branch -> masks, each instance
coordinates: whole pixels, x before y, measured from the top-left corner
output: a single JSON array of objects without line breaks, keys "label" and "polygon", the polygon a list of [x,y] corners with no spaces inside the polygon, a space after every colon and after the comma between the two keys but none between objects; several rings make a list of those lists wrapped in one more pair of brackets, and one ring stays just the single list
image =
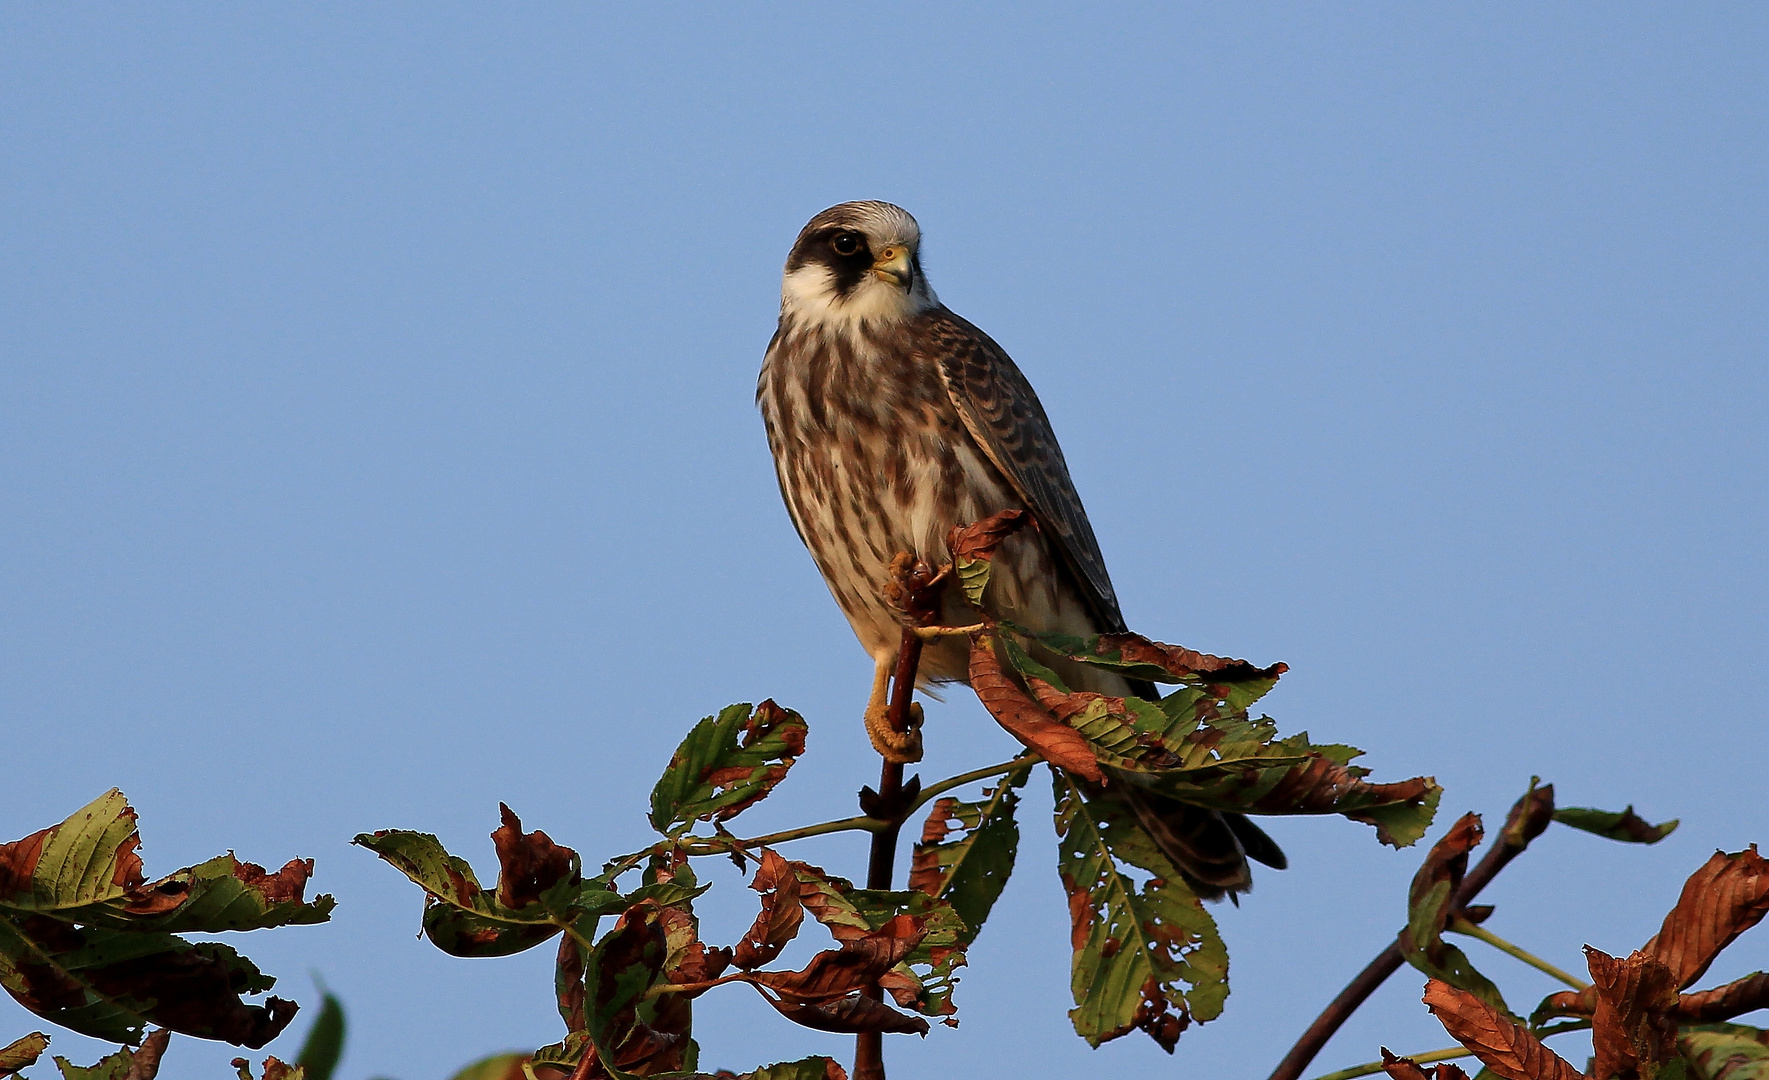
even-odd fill
[{"label": "branch", "polygon": [[[1378,987],[1405,963],[1397,940],[1386,947],[1341,991],[1304,1033],[1273,1072],[1268,1080],[1296,1080],[1332,1036]],[[1465,875],[1453,899],[1453,910],[1462,911],[1501,870],[1549,826],[1553,815],[1553,786],[1535,788],[1533,779],[1531,789],[1512,807],[1502,832],[1478,864]]]}]

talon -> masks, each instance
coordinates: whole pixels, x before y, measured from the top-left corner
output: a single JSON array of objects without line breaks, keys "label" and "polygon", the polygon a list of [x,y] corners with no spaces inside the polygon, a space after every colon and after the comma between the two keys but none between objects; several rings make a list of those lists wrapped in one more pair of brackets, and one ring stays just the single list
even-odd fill
[{"label": "talon", "polygon": [[878,707],[869,707],[865,716],[865,726],[874,749],[887,761],[899,764],[908,764],[922,761],[923,748],[920,728],[925,717],[919,702],[912,702],[909,711],[909,726],[907,731],[897,732],[890,726],[888,718],[888,704],[880,703]]}]

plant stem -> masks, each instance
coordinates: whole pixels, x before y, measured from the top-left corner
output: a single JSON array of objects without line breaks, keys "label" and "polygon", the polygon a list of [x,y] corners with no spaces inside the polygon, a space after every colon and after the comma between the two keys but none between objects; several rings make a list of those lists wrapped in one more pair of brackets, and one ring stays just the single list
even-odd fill
[{"label": "plant stem", "polygon": [[1466,918],[1456,917],[1447,928],[1453,932],[1476,938],[1578,990],[1586,989],[1590,984],[1576,977],[1484,928],[1470,922]]},{"label": "plant stem", "polygon": [[[1422,1065],[1436,1062],[1453,1060],[1473,1056],[1473,1051],[1461,1046],[1419,1054],[1402,1055],[1407,1059]],[[1382,1073],[1384,1069],[1383,1061],[1375,1061],[1337,1071],[1314,1078],[1314,1080],[1350,1080],[1354,1078]]]},{"label": "plant stem", "polygon": [[906,817],[945,792],[972,782],[1007,773],[1019,768],[1037,763],[1045,760],[1042,755],[1034,752],[1025,754],[1006,762],[957,775],[938,782],[922,790],[906,811]]},{"label": "plant stem", "polygon": [[[911,807],[902,803],[903,763],[886,760],[882,766],[877,804],[888,819],[873,833],[868,865],[867,888],[888,890],[892,884],[896,846],[902,823]],[[890,726],[898,733],[907,731],[923,639],[910,627],[905,627],[902,634],[887,715]],[[857,1034],[853,1080],[885,1080],[882,1032],[872,1031]],[[869,997],[882,1000],[882,990],[876,984],[865,991]]]}]

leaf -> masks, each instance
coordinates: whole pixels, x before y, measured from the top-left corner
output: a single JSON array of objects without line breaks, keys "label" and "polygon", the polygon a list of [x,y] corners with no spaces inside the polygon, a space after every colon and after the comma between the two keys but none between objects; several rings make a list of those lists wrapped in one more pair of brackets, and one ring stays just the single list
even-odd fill
[{"label": "leaf", "polygon": [[669,950],[662,909],[650,902],[629,907],[593,950],[586,965],[588,1034],[602,1065],[613,1080],[622,1080],[628,1070],[665,1071],[679,1067],[687,1042],[686,1035],[652,1030],[641,1013],[647,991],[662,981]]},{"label": "leaf", "polygon": [[907,915],[919,939],[909,953],[880,979],[882,986],[900,1006],[913,1007],[923,1015],[948,1018],[957,1010],[951,999],[956,980],[954,970],[964,964],[967,927],[949,902],[917,891],[857,890],[849,882],[803,862],[790,863],[800,883],[800,900],[807,912],[829,929],[837,943],[858,940]]},{"label": "leaf", "polygon": [[1022,510],[1005,510],[966,526],[953,528],[948,534],[947,545],[954,559],[954,570],[966,599],[974,606],[981,607],[983,594],[989,581],[992,559],[1000,544],[1031,521],[1029,512]]},{"label": "leaf", "polygon": [[151,883],[146,881],[138,849],[137,815],[121,792],[113,788],[61,823],[0,847],[0,914],[43,915],[82,925],[178,932],[216,932],[324,922],[335,905],[331,895],[304,902],[302,893],[313,869],[313,860],[292,860],[273,875],[257,864],[239,862],[231,853],[179,871]]},{"label": "leaf", "polygon": [[77,1032],[108,1041],[138,1043],[145,1025],[155,1024],[177,1032],[257,1048],[274,1038],[290,1022],[299,1006],[272,996],[262,1005],[247,1005],[239,995],[263,993],[276,982],[231,948],[215,943],[192,943],[166,933],[72,926],[44,914],[0,919],[0,982],[25,1008]]},{"label": "leaf", "polygon": [[1769,1080],[1769,1032],[1743,1025],[1725,1024],[1712,1024],[1682,1029],[1678,1042],[1679,1051],[1690,1064],[1697,1080]]},{"label": "leaf", "polygon": [[[305,1080],[305,1071],[301,1066],[285,1063],[273,1056],[266,1056],[262,1066],[261,1080]],[[239,1080],[253,1080],[250,1071],[250,1061],[244,1058],[236,1058],[231,1062],[236,1068]]]},{"label": "leaf", "polygon": [[762,1067],[736,1080],[848,1080],[847,1073],[837,1062],[830,1058],[818,1056],[785,1063],[779,1063]]},{"label": "leaf", "polygon": [[49,1044],[50,1038],[42,1032],[34,1032],[0,1048],[0,1080],[13,1076],[18,1071],[35,1063]]},{"label": "leaf", "polygon": [[756,875],[749,886],[762,895],[762,907],[751,927],[735,947],[733,963],[746,971],[772,962],[796,935],[804,919],[804,909],[799,897],[799,880],[786,860],[772,849],[763,849]]},{"label": "leaf", "polygon": [[1753,844],[1748,850],[1732,854],[1717,852],[1687,880],[1677,903],[1665,919],[1660,931],[1641,950],[1674,972],[1679,989],[1688,986],[1701,976],[1720,952],[1745,931],[1760,922],[1769,910],[1769,860],[1762,859]]},{"label": "leaf", "polygon": [[1395,1080],[1467,1080],[1467,1074],[1457,1066],[1451,1063],[1439,1063],[1429,1072],[1409,1058],[1398,1058],[1385,1047],[1381,1047],[1383,1072]]},{"label": "leaf", "polygon": [[1018,800],[1017,791],[1030,775],[1030,764],[1006,774],[976,802],[962,802],[952,797],[939,798],[930,810],[919,842],[915,845],[909,880],[910,889],[947,901],[966,927],[961,941],[967,947],[975,938],[1012,873],[1020,834],[1014,815]]},{"label": "leaf", "polygon": [[517,1052],[493,1055],[474,1062],[453,1075],[449,1080],[525,1080],[522,1065],[531,1059],[529,1054]]},{"label": "leaf", "polygon": [[764,994],[764,998],[789,1020],[810,1029],[839,1034],[855,1034],[867,1032],[926,1035],[930,1026],[922,1017],[897,1011],[878,999],[858,994],[843,998],[828,1004],[798,1003],[775,998]]},{"label": "leaf", "polygon": [[1427,984],[1423,1001],[1452,1036],[1475,1053],[1485,1066],[1504,1080],[1584,1080],[1584,1075],[1546,1047],[1529,1031],[1469,993],[1432,978]]},{"label": "leaf", "polygon": [[1095,782],[1103,781],[1104,776],[1091,745],[1074,728],[1050,718],[1003,670],[996,654],[996,635],[984,633],[973,636],[971,641],[968,673],[970,683],[979,700],[1002,727],[1028,748],[1040,754],[1050,762]]},{"label": "leaf", "polygon": [[[1074,777],[1053,771],[1059,844],[1058,868],[1070,905],[1072,925],[1072,991],[1076,1005],[1069,1015],[1077,1032],[1093,1046],[1141,1029],[1171,1054],[1181,1032],[1194,1020],[1204,1022],[1219,1016],[1227,991],[1227,952],[1210,915],[1127,810],[1115,803],[1088,799]],[[1155,875],[1139,889],[1117,862],[1127,862]]]},{"label": "leaf", "polygon": [[578,919],[611,913],[627,906],[619,895],[583,880],[575,851],[553,844],[544,832],[522,833],[520,819],[501,803],[502,824],[492,835],[499,856],[500,876],[495,890],[483,889],[468,862],[448,853],[435,835],[390,829],[356,836],[354,843],[370,849],[426,891],[423,931],[441,951],[461,957],[507,956],[541,944]]},{"label": "leaf", "polygon": [[1620,813],[1580,807],[1566,807],[1555,811],[1554,820],[1559,823],[1616,841],[1647,844],[1655,844],[1675,830],[1679,823],[1677,818],[1654,826],[1636,815],[1630,804]]},{"label": "leaf", "polygon": [[1417,777],[1395,783],[1371,784],[1361,778],[1368,771],[1347,765],[1317,748],[1302,764],[1224,770],[1224,776],[1196,780],[1185,774],[1155,777],[1155,790],[1185,802],[1223,810],[1269,815],[1334,813],[1376,827],[1379,842],[1396,847],[1409,846],[1423,836],[1434,816],[1443,789],[1431,777]]},{"label": "leaf", "polygon": [[1640,950],[1621,960],[1588,946],[1585,950],[1596,1001],[1592,1015],[1593,1074],[1601,1077],[1641,1075],[1650,1079],[1675,1056],[1676,1023],[1670,1014],[1678,1007],[1676,977],[1672,970]]},{"label": "leaf", "polygon": [[154,1080],[170,1037],[170,1031],[160,1030],[149,1035],[138,1049],[122,1048],[89,1067],[75,1066],[64,1057],[58,1056],[53,1059],[64,1080]]},{"label": "leaf", "polygon": [[1769,972],[1756,972],[1716,988],[1696,993],[1682,993],[1678,1006],[1678,1018],[1685,1023],[1716,1023],[1760,1009],[1769,1008]]},{"label": "leaf", "polygon": [[1442,939],[1442,934],[1458,913],[1453,901],[1467,867],[1469,854],[1481,841],[1483,834],[1480,816],[1468,812],[1432,848],[1412,881],[1409,893],[1408,924],[1399,937],[1398,945],[1407,962],[1429,976],[1471,993],[1492,1008],[1509,1016],[1510,1011],[1497,987],[1481,974],[1461,950]]},{"label": "leaf", "polygon": [[294,1063],[303,1069],[307,1080],[330,1080],[342,1056],[346,1034],[346,1019],[341,1003],[337,997],[322,987],[322,1001],[320,1011],[305,1037]]},{"label": "leaf", "polygon": [[820,951],[803,969],[797,971],[749,973],[749,980],[773,990],[783,998],[801,1002],[824,1003],[863,989],[906,960],[926,934],[914,916],[898,915],[876,930],[840,940],[837,949]]},{"label": "leaf", "polygon": [[652,792],[650,822],[660,832],[671,836],[699,820],[727,821],[763,798],[780,782],[805,748],[807,725],[799,715],[768,700],[752,709],[747,704],[733,705],[699,722],[682,742]]}]

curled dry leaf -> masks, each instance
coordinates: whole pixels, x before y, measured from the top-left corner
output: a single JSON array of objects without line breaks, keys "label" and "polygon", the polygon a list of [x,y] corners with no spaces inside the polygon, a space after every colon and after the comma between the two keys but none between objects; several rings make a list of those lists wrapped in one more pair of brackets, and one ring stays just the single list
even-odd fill
[{"label": "curled dry leaf", "polygon": [[972,637],[969,668],[971,686],[984,706],[1003,728],[1026,747],[1039,753],[1054,764],[1095,782],[1103,782],[1104,776],[1093,750],[1085,738],[1073,728],[1054,720],[1005,673],[996,654],[994,634],[982,633]]},{"label": "curled dry leaf", "polygon": [[1529,1031],[1469,993],[1433,978],[1427,985],[1423,1001],[1452,1036],[1473,1052],[1490,1071],[1506,1080],[1584,1080],[1583,1074],[1546,1047]]},{"label": "curled dry leaf", "polygon": [[1458,913],[1454,902],[1467,868],[1469,853],[1480,844],[1483,834],[1480,816],[1467,812],[1433,847],[1413,879],[1409,893],[1408,924],[1399,937],[1398,945],[1407,961],[1422,972],[1472,993],[1488,1005],[1509,1015],[1509,1010],[1496,986],[1483,976],[1461,950],[1441,936]]},{"label": "curled dry leaf", "polygon": [[1429,1071],[1409,1058],[1397,1058],[1385,1047],[1381,1047],[1383,1072],[1394,1080],[1467,1080],[1467,1074],[1453,1063],[1440,1063]]},{"label": "curled dry leaf", "polygon": [[1005,510],[966,526],[952,528],[947,537],[947,546],[953,557],[953,571],[966,598],[973,606],[981,606],[983,595],[989,580],[992,558],[1003,540],[1033,521],[1029,512],[1022,510]]},{"label": "curled dry leaf", "polygon": [[921,921],[911,916],[900,914],[876,930],[840,941],[837,949],[819,952],[802,970],[785,972],[755,972],[746,974],[745,979],[766,987],[785,999],[812,1003],[825,1002],[865,988],[909,957],[926,934]]},{"label": "curled dry leaf", "polygon": [[1706,971],[1716,956],[1741,934],[1760,922],[1769,911],[1769,861],[1762,858],[1753,844],[1748,850],[1731,854],[1717,852],[1687,880],[1677,903],[1658,932],[1641,951],[1673,971],[1679,988],[1688,987]]},{"label": "curled dry leaf", "polygon": [[497,891],[499,901],[509,908],[520,908],[539,902],[543,894],[565,879],[578,877],[576,853],[572,849],[554,844],[545,832],[522,833],[520,819],[507,805],[500,802],[501,825],[491,835],[500,865],[500,874]]},{"label": "curled dry leaf", "polygon": [[897,1011],[876,998],[855,994],[829,1003],[804,1003],[777,998],[765,993],[763,997],[786,1018],[802,1026],[822,1031],[843,1034],[867,1032],[926,1035],[931,1025],[922,1017]]},{"label": "curled dry leaf", "polygon": [[1678,1018],[1685,1023],[1712,1023],[1724,1021],[1761,1009],[1769,1009],[1769,972],[1756,972],[1719,987],[1701,992],[1681,994],[1678,1006]]},{"label": "curled dry leaf", "polygon": [[1619,1077],[1652,1076],[1675,1056],[1676,1022],[1672,1015],[1678,1006],[1676,976],[1668,967],[1639,950],[1622,960],[1587,946],[1585,950],[1595,993],[1592,1027],[1595,1077]]},{"label": "curled dry leaf", "polygon": [[804,919],[804,908],[799,896],[799,881],[789,862],[772,849],[763,849],[759,866],[750,887],[762,895],[761,909],[751,927],[735,947],[733,961],[741,969],[750,970],[772,962],[796,935]]}]

